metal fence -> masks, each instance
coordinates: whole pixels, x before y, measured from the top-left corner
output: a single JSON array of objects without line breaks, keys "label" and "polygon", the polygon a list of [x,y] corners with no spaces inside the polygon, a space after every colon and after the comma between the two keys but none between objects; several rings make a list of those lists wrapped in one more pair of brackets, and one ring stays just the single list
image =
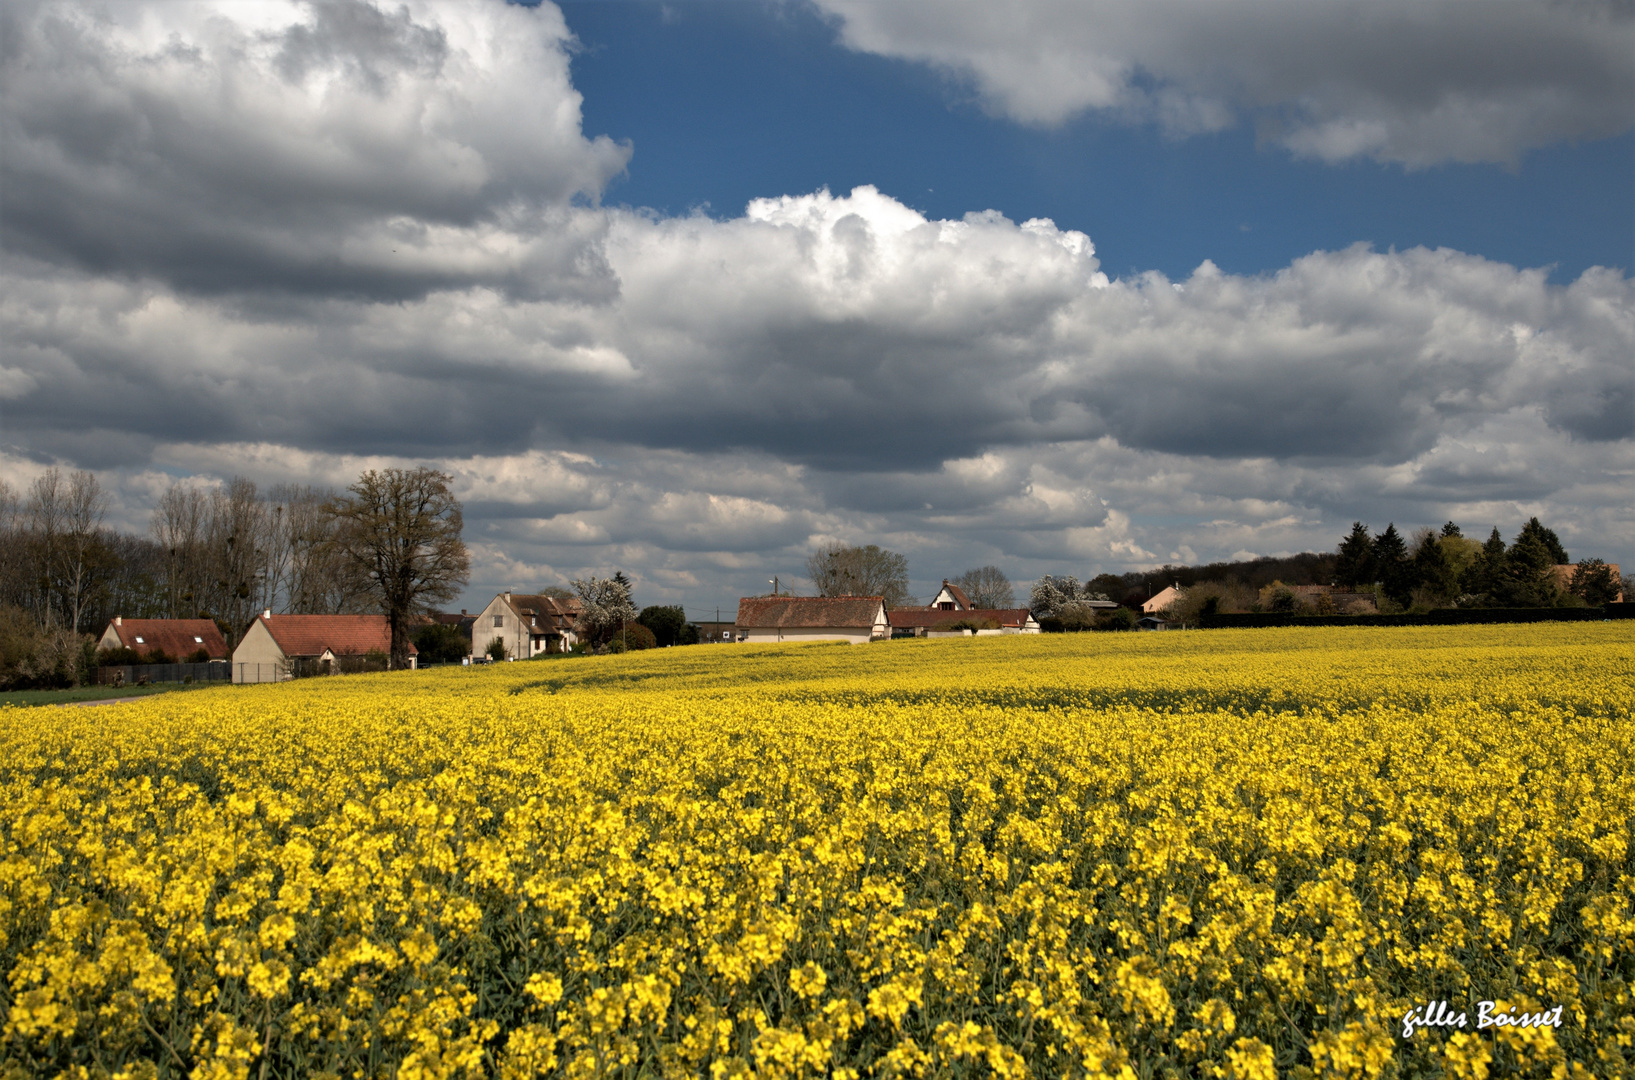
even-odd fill
[{"label": "metal fence", "polygon": [[232,678],[232,664],[217,662],[213,663],[189,663],[99,666],[97,670],[96,681],[98,685],[131,686],[162,683],[227,682]]}]

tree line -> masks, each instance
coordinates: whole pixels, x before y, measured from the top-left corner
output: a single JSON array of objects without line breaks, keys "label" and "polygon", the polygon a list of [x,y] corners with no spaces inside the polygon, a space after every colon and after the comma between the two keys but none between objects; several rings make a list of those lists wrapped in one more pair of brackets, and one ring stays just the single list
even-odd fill
[{"label": "tree line", "polygon": [[231,649],[261,610],[292,614],[383,613],[392,628],[392,666],[405,667],[416,616],[457,595],[469,576],[469,557],[463,542],[461,508],[447,475],[427,468],[369,470],[344,491],[303,485],[275,485],[264,489],[242,476],[210,490],[175,482],[158,498],[146,536],[106,528],[107,496],[93,473],[49,468],[21,492],[0,479],[0,685],[59,685],[85,679],[96,658],[84,635],[97,632],[116,614],[132,618],[208,618],[218,624]]}]

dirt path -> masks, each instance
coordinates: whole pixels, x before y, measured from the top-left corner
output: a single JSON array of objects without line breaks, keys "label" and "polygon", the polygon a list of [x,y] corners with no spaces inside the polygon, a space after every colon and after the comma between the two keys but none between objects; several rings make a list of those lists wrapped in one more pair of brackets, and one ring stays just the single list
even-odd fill
[{"label": "dirt path", "polygon": [[66,702],[56,703],[61,707],[80,707],[119,704],[140,701],[155,695],[138,695],[138,696],[98,699],[74,702]]}]

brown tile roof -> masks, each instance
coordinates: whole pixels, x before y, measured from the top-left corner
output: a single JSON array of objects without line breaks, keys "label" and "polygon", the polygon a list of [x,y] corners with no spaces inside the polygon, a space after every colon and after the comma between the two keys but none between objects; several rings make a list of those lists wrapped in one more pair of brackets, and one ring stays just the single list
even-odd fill
[{"label": "brown tile roof", "polygon": [[508,602],[514,613],[526,624],[532,620],[532,625],[546,630],[559,632],[572,629],[582,606],[578,598],[565,599],[542,595],[526,594],[512,594]]},{"label": "brown tile roof", "polygon": [[798,628],[843,627],[872,628],[883,603],[883,597],[812,597],[741,598],[736,623],[739,628]]},{"label": "brown tile roof", "polygon": [[[327,649],[337,656],[360,655],[371,651],[390,652],[391,643],[389,622],[384,615],[279,615],[262,616],[261,621],[285,655],[290,657],[319,656]],[[412,642],[408,645],[410,654],[418,653]]]},{"label": "brown tile roof", "polygon": [[210,619],[121,619],[111,621],[110,626],[124,647],[144,653],[159,649],[180,661],[203,647],[213,659],[228,659],[228,652],[225,640],[216,624]]},{"label": "brown tile roof", "polygon": [[888,612],[889,623],[894,628],[927,627],[966,620],[978,621],[993,620],[1004,626],[1024,627],[1030,616],[1030,610],[1026,608],[1010,609],[982,609],[948,610],[914,608],[910,609],[899,609]]}]

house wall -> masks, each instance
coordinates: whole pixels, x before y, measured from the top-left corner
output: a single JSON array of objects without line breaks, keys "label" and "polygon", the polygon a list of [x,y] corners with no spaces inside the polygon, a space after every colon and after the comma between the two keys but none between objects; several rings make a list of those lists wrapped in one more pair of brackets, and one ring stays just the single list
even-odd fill
[{"label": "house wall", "polygon": [[854,643],[868,643],[873,635],[867,627],[829,627],[769,628],[741,628],[740,632],[747,634],[747,643],[792,643],[837,640]]},{"label": "house wall", "polygon": [[492,641],[496,638],[503,640],[509,657],[524,657],[529,656],[525,633],[519,645],[519,621],[502,594],[495,597],[478,615],[472,625],[472,656],[477,657],[485,656]]},{"label": "house wall", "polygon": [[122,643],[113,625],[110,623],[105,630],[97,645],[98,650],[107,649],[117,649],[122,647]]},{"label": "house wall", "polygon": [[235,683],[275,682],[290,678],[288,659],[261,620],[257,619],[245,633],[232,657],[233,671],[231,680]]}]

